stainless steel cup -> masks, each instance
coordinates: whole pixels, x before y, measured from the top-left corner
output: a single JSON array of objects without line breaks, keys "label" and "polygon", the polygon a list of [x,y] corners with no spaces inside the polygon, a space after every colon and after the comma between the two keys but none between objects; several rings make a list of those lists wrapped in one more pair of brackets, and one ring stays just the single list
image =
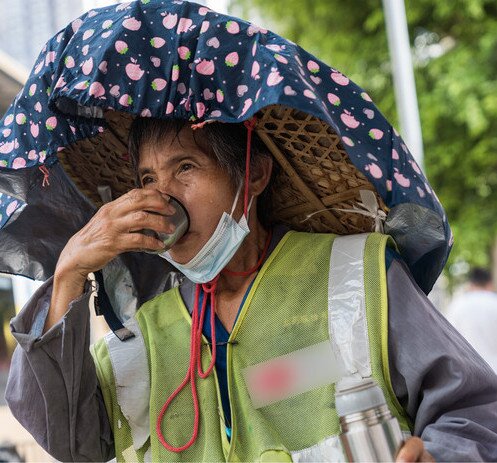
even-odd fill
[{"label": "stainless steel cup", "polygon": [[336,402],[336,409],[339,416],[342,430],[340,437],[345,456],[349,462],[393,462],[403,442],[403,436],[397,419],[393,417],[387,405],[382,391],[373,379],[366,379],[338,391],[335,396]]},{"label": "stainless steel cup", "polygon": [[[169,249],[183,236],[188,232],[190,222],[188,213],[183,205],[174,197],[170,196],[169,202],[175,209],[175,213],[167,218],[171,224],[175,225],[175,230],[171,234],[154,232],[156,231],[149,229],[140,230],[141,233],[151,236],[163,241],[165,249],[160,251],[153,251],[145,250],[146,253],[157,254]],[[158,213],[150,211],[147,212],[156,214]]]}]

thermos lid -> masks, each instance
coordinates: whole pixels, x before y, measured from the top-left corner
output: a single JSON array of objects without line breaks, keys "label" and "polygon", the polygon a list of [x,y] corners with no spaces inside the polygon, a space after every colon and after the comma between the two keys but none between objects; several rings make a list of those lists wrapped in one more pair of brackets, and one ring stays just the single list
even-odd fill
[{"label": "thermos lid", "polygon": [[335,394],[336,408],[337,414],[341,417],[351,414],[360,412],[380,406],[385,405],[386,403],[384,395],[381,389],[373,379],[367,378],[350,383],[337,390]]}]

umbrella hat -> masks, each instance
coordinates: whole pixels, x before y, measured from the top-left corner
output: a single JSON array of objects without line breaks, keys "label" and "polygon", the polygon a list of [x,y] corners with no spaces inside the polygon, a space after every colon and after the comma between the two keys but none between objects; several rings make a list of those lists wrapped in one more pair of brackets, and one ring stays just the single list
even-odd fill
[{"label": "umbrella hat", "polygon": [[38,58],[27,83],[0,122],[0,270],[43,279],[52,274],[58,254],[70,236],[83,226],[102,201],[114,199],[133,187],[133,175],[127,152],[127,133],[133,117],[179,118],[198,124],[213,122],[238,123],[256,116],[256,132],[281,167],[275,186],[274,220],[288,223],[293,229],[344,234],[378,230],[383,222],[385,231],[392,235],[419,285],[427,293],[444,267],[453,240],[443,208],[401,138],[376,108],[368,94],[343,75],[293,43],[269,31],[234,17],[222,15],[190,2],[150,0],[125,3],[91,11],[77,19],[48,42]]}]

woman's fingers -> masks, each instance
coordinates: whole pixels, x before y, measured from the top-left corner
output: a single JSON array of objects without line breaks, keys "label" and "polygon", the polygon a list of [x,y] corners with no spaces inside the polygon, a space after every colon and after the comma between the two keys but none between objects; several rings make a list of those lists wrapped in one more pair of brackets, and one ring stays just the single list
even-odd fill
[{"label": "woman's fingers", "polygon": [[170,222],[169,217],[149,211],[135,211],[122,218],[119,225],[124,231],[133,232],[145,229],[151,229],[157,232],[168,233],[173,233],[176,227]]},{"label": "woman's fingers", "polygon": [[160,251],[164,249],[164,243],[160,240],[152,236],[137,232],[133,233],[129,233],[126,235],[121,236],[119,241],[120,247],[120,252],[134,251],[145,250],[156,251]]},{"label": "woman's fingers", "polygon": [[176,211],[168,202],[168,198],[155,190],[146,190],[136,189],[101,207],[88,223],[70,239],[59,260],[60,264],[69,269],[69,272],[81,274],[89,273],[100,269],[119,254],[127,251],[144,250],[158,251],[164,248],[163,242],[152,236],[148,236],[138,231],[148,229],[161,233],[173,233],[174,227],[167,218]]},{"label": "woman's fingers", "polygon": [[156,212],[163,215],[172,215],[175,211],[174,207],[169,202],[169,196],[163,194],[156,190],[136,189],[130,191],[116,200],[103,206],[102,209],[111,207],[111,212],[116,216],[124,215],[135,211],[146,210]]},{"label": "woman's fingers", "polygon": [[423,442],[419,437],[413,437],[406,440],[406,441],[400,450],[396,458],[397,463],[425,462],[433,462],[435,461],[433,457],[430,453],[425,450]]}]

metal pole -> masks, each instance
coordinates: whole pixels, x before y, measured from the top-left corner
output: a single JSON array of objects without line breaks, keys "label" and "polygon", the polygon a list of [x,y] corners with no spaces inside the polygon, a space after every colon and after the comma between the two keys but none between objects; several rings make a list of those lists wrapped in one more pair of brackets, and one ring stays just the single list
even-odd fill
[{"label": "metal pole", "polygon": [[383,0],[387,34],[391,59],[396,102],[402,136],[418,164],[423,167],[423,149],[422,136],[412,62],[404,0]]}]

